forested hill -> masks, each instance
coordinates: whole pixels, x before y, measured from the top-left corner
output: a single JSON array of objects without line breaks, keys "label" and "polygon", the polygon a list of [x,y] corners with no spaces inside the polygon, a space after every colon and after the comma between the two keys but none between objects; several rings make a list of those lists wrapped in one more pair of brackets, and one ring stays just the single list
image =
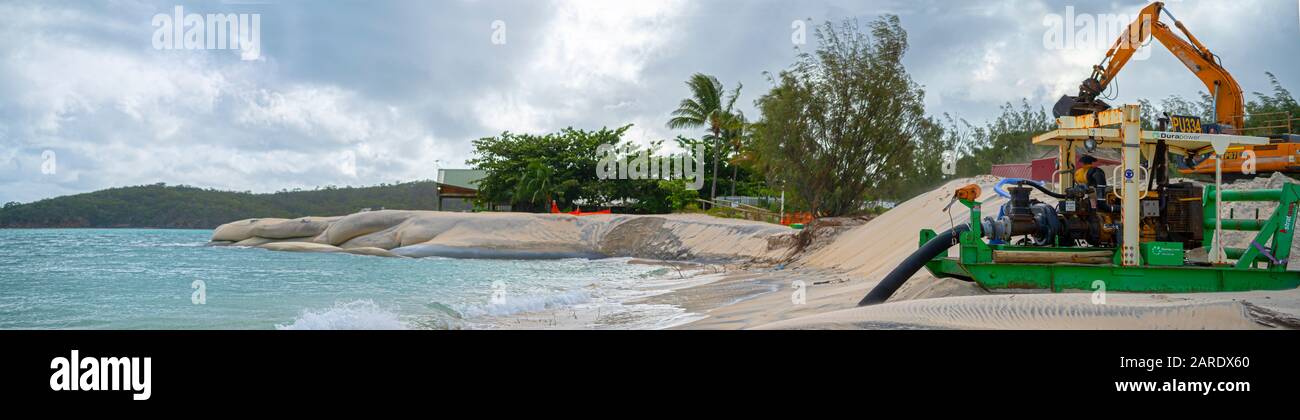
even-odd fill
[{"label": "forested hill", "polygon": [[249,218],[292,218],[306,216],[326,216],[352,214],[364,208],[379,209],[436,210],[436,182],[419,181],[407,183],[369,187],[331,187],[308,191],[287,191],[263,194],[223,191],[185,186],[168,186],[161,184],[115,188],[42,200],[26,204],[8,203],[0,210],[0,228],[66,227],[159,228],[212,228],[231,221]]}]

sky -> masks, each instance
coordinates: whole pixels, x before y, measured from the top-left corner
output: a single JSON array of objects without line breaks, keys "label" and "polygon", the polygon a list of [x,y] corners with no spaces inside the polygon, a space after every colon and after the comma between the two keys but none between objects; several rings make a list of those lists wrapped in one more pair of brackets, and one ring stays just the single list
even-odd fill
[{"label": "sky", "polygon": [[[700,132],[665,128],[670,113],[688,93],[685,82],[696,71],[713,75],[729,88],[743,84],[738,104],[747,115],[758,116],[752,103],[772,86],[765,74],[788,69],[800,51],[815,49],[814,27],[853,18],[864,24],[885,14],[898,14],[911,42],[904,61],[913,80],[924,88],[927,113],[940,117],[944,113],[979,124],[998,115],[1001,104],[1022,101],[1049,109],[1061,94],[1071,94],[1119,33],[1101,22],[1129,22],[1145,1],[815,0],[785,1],[694,0],[556,1],[431,0],[421,1],[0,1],[0,178],[0,202],[23,202],[120,186],[161,183],[254,192],[336,185],[362,186],[436,178],[437,168],[462,168],[473,155],[472,140],[507,132],[542,134],[566,127],[595,129],[633,124],[627,138],[641,143]],[[1273,72],[1284,85],[1300,92],[1300,0],[1174,1],[1166,7],[1218,56],[1247,92],[1269,90],[1265,72]],[[1117,104],[1177,95],[1194,98],[1204,86],[1171,55],[1155,43],[1143,48],[1117,79]],[[215,43],[234,37],[206,32],[222,24],[213,18],[232,15],[246,23],[241,49]],[[206,26],[189,40],[184,29]]]}]

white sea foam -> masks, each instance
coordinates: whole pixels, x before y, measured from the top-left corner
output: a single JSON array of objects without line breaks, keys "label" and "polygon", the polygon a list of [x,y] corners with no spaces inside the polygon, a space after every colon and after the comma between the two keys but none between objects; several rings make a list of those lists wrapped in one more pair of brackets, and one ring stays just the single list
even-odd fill
[{"label": "white sea foam", "polygon": [[336,304],[330,308],[322,310],[304,310],[301,315],[290,324],[286,325],[277,324],[276,328],[282,330],[396,330],[407,329],[406,325],[398,319],[396,314],[381,307],[368,299]]},{"label": "white sea foam", "polygon": [[460,308],[458,312],[467,317],[492,316],[505,316],[519,313],[540,311],[585,303],[591,300],[591,296],[586,290],[575,290],[555,294],[523,296],[511,296],[504,298],[501,302],[482,305],[473,305]]}]

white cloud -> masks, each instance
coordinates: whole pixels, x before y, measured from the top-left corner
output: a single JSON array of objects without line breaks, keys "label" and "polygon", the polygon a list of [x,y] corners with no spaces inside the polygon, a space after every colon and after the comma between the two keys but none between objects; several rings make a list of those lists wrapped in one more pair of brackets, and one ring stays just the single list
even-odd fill
[{"label": "white cloud", "polygon": [[[628,99],[620,98],[620,93],[639,91],[645,65],[664,54],[664,49],[682,40],[679,36],[689,4],[680,0],[644,2],[558,1],[554,3],[555,13],[539,32],[543,39],[526,66],[517,70],[513,84],[489,90],[474,103],[473,108],[481,125],[493,131],[534,132],[553,131],[589,118],[591,114],[607,112],[607,106],[626,107]],[[643,127],[641,131],[664,137],[663,132]],[[528,36],[514,31],[510,37]]]},{"label": "white cloud", "polygon": [[[274,69],[262,61],[250,63],[219,59],[205,51],[161,51],[100,45],[92,42],[63,42],[69,37],[52,28],[83,20],[80,12],[8,7],[22,27],[21,41],[0,46],[0,72],[5,76],[0,88],[10,92],[8,104],[0,107],[7,116],[3,124],[10,133],[0,139],[6,154],[0,162],[0,199],[27,201],[59,193],[160,182],[260,191],[334,184],[360,185],[435,177],[427,161],[461,161],[465,155],[463,148],[441,148],[417,114],[405,115],[400,106],[372,101],[358,93],[329,84],[297,83],[285,86],[274,82]],[[37,172],[39,152],[48,149],[59,152],[59,172],[52,176]],[[140,40],[141,47],[148,45],[147,33]]]},{"label": "white cloud", "polygon": [[302,134],[319,140],[326,139],[344,143],[350,143],[365,140],[371,137],[373,129],[371,125],[372,120],[383,115],[369,115],[353,108],[352,102],[356,99],[355,95],[334,87],[296,86],[283,91],[270,91],[262,88],[254,92],[241,94],[243,108],[238,117],[238,123],[256,126],[283,126],[293,128]]}]

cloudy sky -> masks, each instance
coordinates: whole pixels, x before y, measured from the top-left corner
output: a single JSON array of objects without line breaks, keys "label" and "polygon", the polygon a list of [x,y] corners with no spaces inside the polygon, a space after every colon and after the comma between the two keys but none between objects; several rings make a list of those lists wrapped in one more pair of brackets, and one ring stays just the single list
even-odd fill
[{"label": "cloudy sky", "polygon": [[[1116,35],[1085,22],[1132,17],[1144,1],[918,1],[914,0],[686,1],[245,1],[212,2],[86,1],[64,2],[0,0],[0,173],[0,202],[33,200],[112,187],[160,182],[256,192],[330,185],[366,185],[435,178],[437,167],[462,167],[471,154],[470,140],[506,131],[540,133],[569,126],[592,129],[631,123],[634,141],[668,138],[680,133],[663,128],[670,112],[687,93],[683,83],[694,72],[713,74],[730,87],[743,82],[741,104],[754,116],[752,101],[770,86],[762,72],[786,69],[794,59],[798,28],[855,17],[865,22],[886,13],[899,15],[912,43],[905,62],[914,79],[925,88],[928,113],[947,113],[978,123],[997,114],[999,104],[1022,99],[1048,108],[1060,94],[1073,92]],[[1284,84],[1300,92],[1300,13],[1297,0],[1219,1],[1167,1],[1169,9],[1221,58],[1247,92],[1267,90],[1264,71],[1273,71]],[[169,50],[159,30],[181,4],[185,14],[233,13],[259,17],[259,51],[187,48],[181,39]],[[1194,94],[1203,87],[1167,52],[1157,45],[1131,63],[1118,80],[1120,101]],[[1063,46],[1045,41],[1052,31],[1071,32]],[[1073,16],[1076,24],[1052,25]]]}]

